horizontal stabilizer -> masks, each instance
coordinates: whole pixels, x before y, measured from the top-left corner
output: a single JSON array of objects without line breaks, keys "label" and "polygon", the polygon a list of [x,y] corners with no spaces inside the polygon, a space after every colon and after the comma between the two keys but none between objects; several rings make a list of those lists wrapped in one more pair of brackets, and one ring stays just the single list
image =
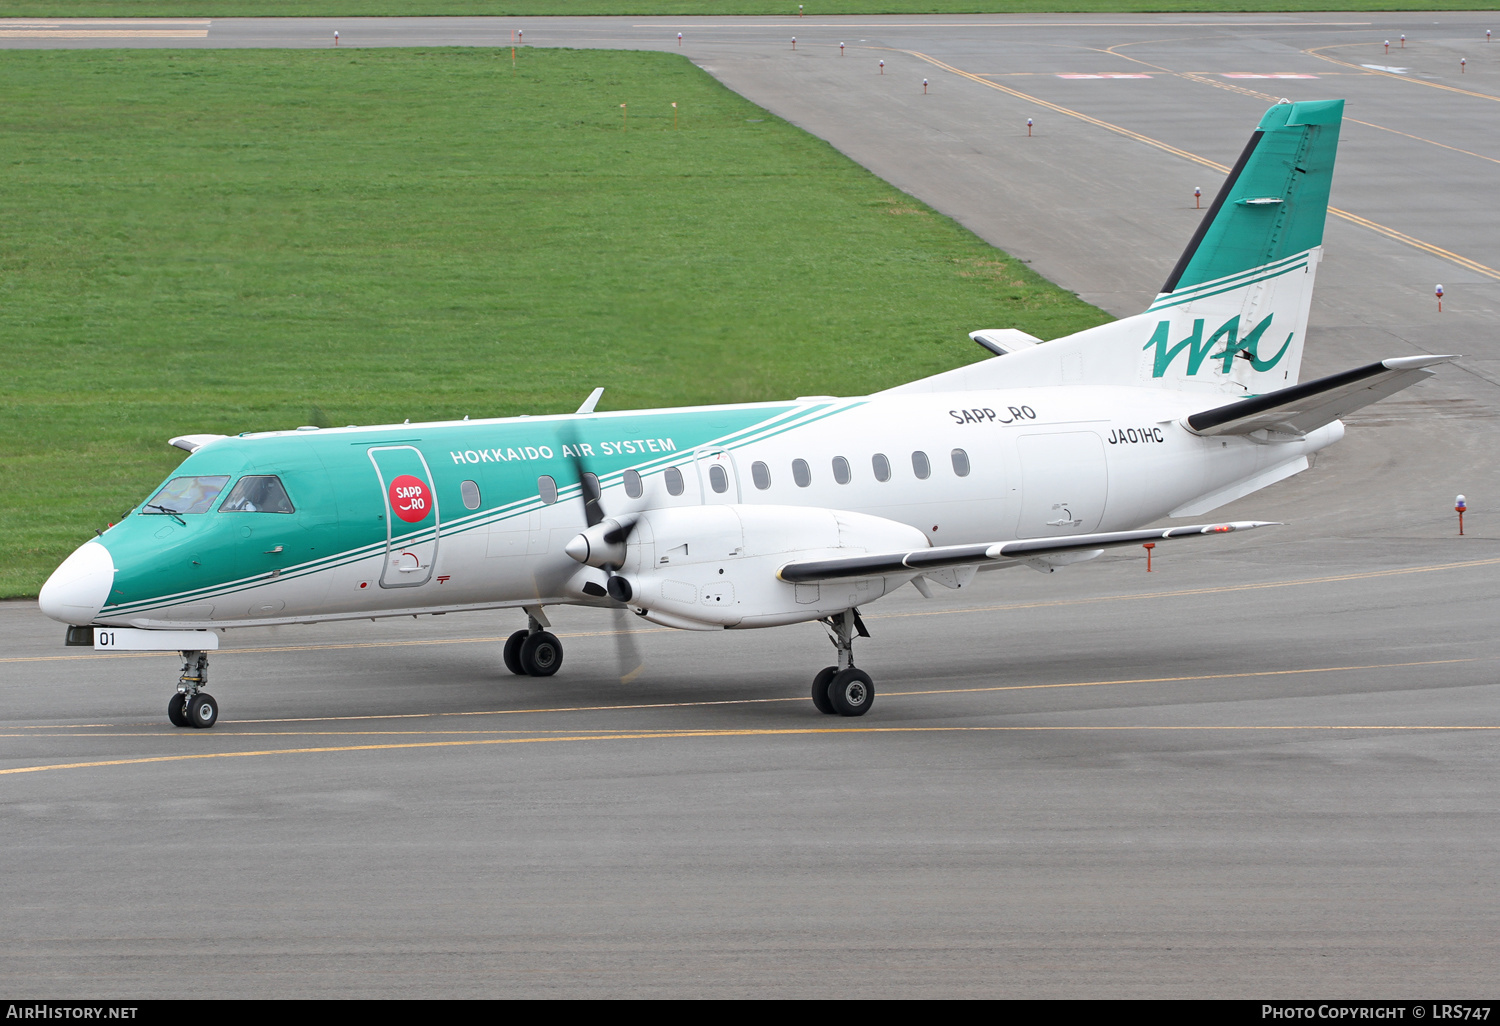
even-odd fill
[{"label": "horizontal stabilizer", "polygon": [[1347,414],[1395,393],[1431,375],[1430,366],[1452,360],[1457,356],[1442,355],[1393,358],[1189,415],[1184,421],[1190,430],[1200,435],[1248,434],[1258,430],[1267,430],[1295,436],[1302,436]]},{"label": "horizontal stabilizer", "polygon": [[997,356],[1003,356],[1038,344],[1043,340],[1018,329],[985,329],[969,332],[969,337],[979,345]]},{"label": "horizontal stabilizer", "polygon": [[1100,533],[1074,536],[1024,539],[1005,542],[944,546],[899,553],[853,556],[787,563],[777,574],[782,581],[801,584],[843,579],[929,571],[965,565],[980,565],[997,561],[1023,561],[1061,554],[1190,537],[1221,534],[1273,525],[1267,522],[1252,521]]}]

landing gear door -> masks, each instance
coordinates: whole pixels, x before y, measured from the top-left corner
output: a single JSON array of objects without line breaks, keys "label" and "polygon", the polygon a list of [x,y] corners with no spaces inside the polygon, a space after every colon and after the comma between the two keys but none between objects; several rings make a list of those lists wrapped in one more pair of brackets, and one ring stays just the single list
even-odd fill
[{"label": "landing gear door", "polygon": [[433,576],[440,535],[440,519],[431,473],[421,453],[412,446],[373,447],[368,452],[383,494],[387,539],[385,559],[379,583],[382,588],[416,587],[427,583]]},{"label": "landing gear door", "polygon": [[695,453],[695,461],[703,504],[735,504],[740,502],[739,483],[732,454],[723,448],[698,449]]}]

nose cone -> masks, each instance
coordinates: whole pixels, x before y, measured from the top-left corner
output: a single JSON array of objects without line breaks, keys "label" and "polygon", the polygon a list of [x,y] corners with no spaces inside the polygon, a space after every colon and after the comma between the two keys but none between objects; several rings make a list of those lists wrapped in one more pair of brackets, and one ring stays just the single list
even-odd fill
[{"label": "nose cone", "polygon": [[107,599],[113,584],[115,569],[111,555],[103,545],[94,540],[81,546],[58,567],[43,586],[39,596],[39,605],[45,615],[69,625],[87,625],[96,617]]}]

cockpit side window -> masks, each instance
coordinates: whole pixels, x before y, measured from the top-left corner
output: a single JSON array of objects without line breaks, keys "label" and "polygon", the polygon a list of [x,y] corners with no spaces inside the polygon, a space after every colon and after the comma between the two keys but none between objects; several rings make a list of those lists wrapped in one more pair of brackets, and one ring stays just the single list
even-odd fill
[{"label": "cockpit side window", "polygon": [[171,479],[140,511],[145,514],[166,515],[207,512],[230,478],[225,476],[184,476]]},{"label": "cockpit side window", "polygon": [[293,513],[294,509],[279,478],[271,475],[255,475],[241,478],[231,491],[227,499],[220,505],[219,510],[226,512],[252,512]]}]

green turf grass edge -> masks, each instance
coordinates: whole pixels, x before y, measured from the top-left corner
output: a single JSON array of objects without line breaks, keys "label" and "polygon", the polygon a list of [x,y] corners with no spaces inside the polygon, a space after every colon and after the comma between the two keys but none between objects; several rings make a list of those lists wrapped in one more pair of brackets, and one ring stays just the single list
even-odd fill
[{"label": "green turf grass edge", "polygon": [[7,370],[0,391],[0,596],[30,596],[67,553],[144,497],[185,455],[165,444],[175,434],[570,411],[598,384],[607,409],[866,393],[980,358],[966,331],[1010,325],[1050,338],[1109,319],[815,139],[736,95],[676,53],[525,50],[513,69],[509,49],[356,50],[96,50],[8,52],[0,63],[0,85],[8,99],[0,131],[0,341]]}]

